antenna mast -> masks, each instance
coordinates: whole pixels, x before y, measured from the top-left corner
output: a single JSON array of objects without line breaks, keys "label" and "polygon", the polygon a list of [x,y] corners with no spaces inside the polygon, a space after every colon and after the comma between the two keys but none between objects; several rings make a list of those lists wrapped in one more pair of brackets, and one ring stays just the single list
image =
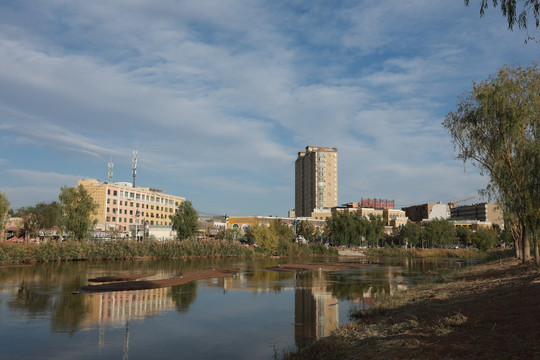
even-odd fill
[{"label": "antenna mast", "polygon": [[110,157],[110,160],[108,164],[108,179],[109,183],[111,183],[113,178],[113,169],[114,165],[112,161],[112,157]]},{"label": "antenna mast", "polygon": [[137,168],[137,156],[138,152],[137,150],[133,150],[133,158],[132,162],[133,174],[133,187],[135,187],[136,170]]}]

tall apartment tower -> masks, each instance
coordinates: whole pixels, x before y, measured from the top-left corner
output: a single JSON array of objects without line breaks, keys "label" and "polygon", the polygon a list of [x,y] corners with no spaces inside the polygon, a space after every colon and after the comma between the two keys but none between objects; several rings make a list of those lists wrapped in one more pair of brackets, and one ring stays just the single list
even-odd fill
[{"label": "tall apartment tower", "polygon": [[338,202],[337,177],[337,148],[307,146],[305,152],[299,152],[295,164],[295,215],[298,217],[310,217],[314,209],[328,208],[337,206]]}]

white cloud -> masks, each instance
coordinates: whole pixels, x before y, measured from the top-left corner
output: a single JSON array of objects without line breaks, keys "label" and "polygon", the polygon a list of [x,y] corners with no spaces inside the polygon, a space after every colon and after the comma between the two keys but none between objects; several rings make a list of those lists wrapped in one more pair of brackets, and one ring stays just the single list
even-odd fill
[{"label": "white cloud", "polygon": [[[538,52],[522,44],[523,34],[507,32],[502,16],[479,18],[476,9],[441,0],[329,3],[308,1],[282,4],[241,0],[228,2],[75,1],[55,0],[9,9],[0,6],[0,64],[0,129],[2,166],[54,174],[78,174],[100,178],[110,155],[115,159],[115,178],[129,181],[131,149],[139,149],[139,180],[182,196],[200,195],[205,208],[232,208],[231,201],[241,213],[283,213],[294,204],[292,188],[295,155],[307,145],[336,146],[340,154],[340,200],[351,201],[351,197],[385,194],[411,200],[416,196],[441,197],[482,183],[477,174],[458,174],[449,140],[439,123],[474,79],[482,79],[505,63],[538,58]],[[3,178],[1,188],[14,184]],[[222,197],[224,187],[234,198]]]}]

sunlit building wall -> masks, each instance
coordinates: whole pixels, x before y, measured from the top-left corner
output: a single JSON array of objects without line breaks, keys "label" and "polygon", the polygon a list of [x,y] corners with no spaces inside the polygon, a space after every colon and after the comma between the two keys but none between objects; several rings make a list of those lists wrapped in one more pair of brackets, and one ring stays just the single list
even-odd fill
[{"label": "sunlit building wall", "polygon": [[94,230],[103,231],[118,230],[122,232],[127,232],[132,227],[136,225],[152,225],[171,226],[171,221],[169,216],[174,214],[179,206],[186,198],[168,194],[165,194],[162,190],[144,187],[133,187],[131,183],[124,182],[108,183],[93,179],[82,179],[77,183],[84,187],[98,205],[97,211],[94,217],[98,222]]}]

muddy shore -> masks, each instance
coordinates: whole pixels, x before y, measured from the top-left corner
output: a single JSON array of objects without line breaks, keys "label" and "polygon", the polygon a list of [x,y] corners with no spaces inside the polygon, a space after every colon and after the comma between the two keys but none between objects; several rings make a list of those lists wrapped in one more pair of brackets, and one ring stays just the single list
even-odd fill
[{"label": "muddy shore", "polygon": [[357,320],[338,329],[332,335],[296,353],[286,355],[286,359],[408,359],[540,359],[540,270],[533,264],[520,264],[516,259],[507,259],[471,267],[463,271],[458,271],[434,283],[429,283],[398,293],[374,305],[371,309],[356,313]]}]

